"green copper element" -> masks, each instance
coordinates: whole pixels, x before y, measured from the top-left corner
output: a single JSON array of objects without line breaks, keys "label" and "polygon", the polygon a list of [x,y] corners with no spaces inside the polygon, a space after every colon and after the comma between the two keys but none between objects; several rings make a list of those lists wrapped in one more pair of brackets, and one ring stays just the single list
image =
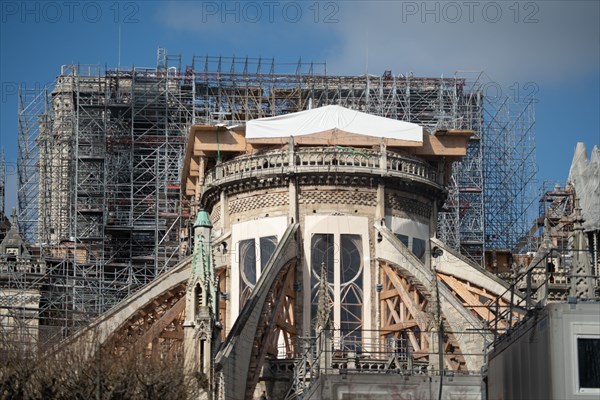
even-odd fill
[{"label": "green copper element", "polygon": [[196,220],[194,224],[194,228],[199,227],[205,227],[212,228],[212,224],[210,221],[208,212],[204,210],[200,210],[197,215],[197,216]]},{"label": "green copper element", "polygon": [[194,227],[195,243],[192,261],[192,282],[201,282],[207,294],[207,304],[215,316],[217,304],[217,294],[216,281],[214,271],[211,244],[210,231],[212,225],[209,219],[209,214],[204,210],[200,210],[194,223]]}]

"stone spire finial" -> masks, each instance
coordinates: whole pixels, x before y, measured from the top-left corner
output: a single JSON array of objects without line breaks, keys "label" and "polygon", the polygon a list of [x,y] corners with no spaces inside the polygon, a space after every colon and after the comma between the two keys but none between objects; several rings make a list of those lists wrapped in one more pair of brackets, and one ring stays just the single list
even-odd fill
[{"label": "stone spire finial", "polygon": [[584,220],[582,215],[578,197],[576,197],[574,203],[573,230],[573,235],[570,244],[572,255],[571,284],[570,295],[582,300],[589,300],[594,298],[594,280],[592,276],[592,268],[591,255],[588,249],[588,242],[584,230],[583,224]]}]

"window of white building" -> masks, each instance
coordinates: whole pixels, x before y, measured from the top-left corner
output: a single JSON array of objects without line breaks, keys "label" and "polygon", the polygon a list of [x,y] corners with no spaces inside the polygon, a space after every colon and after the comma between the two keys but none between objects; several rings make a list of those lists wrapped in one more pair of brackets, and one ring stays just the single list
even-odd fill
[{"label": "window of white building", "polygon": [[338,310],[330,309],[330,319],[334,327],[339,328],[343,337],[353,337],[359,342],[362,336],[363,312],[363,268],[362,239],[360,235],[352,234],[341,234],[339,238],[340,244],[335,243],[333,234],[313,234],[311,242],[312,253],[311,262],[311,327],[314,332],[317,316],[318,294],[321,283],[321,270],[323,263],[326,269],[328,293],[330,298],[330,305],[339,304]]},{"label": "window of white building", "polygon": [[394,235],[409,249],[410,249],[413,254],[422,261],[424,261],[424,257],[426,249],[426,244],[425,240],[415,237],[410,237],[406,235],[397,233]]},{"label": "window of white building", "polygon": [[277,244],[277,236],[267,236],[263,237],[243,240],[239,242],[240,266],[240,276],[239,280],[240,284],[240,309],[244,306],[255,286],[258,278],[261,274],[274,252]]},{"label": "window of white building", "polygon": [[231,232],[231,241],[233,249],[229,253],[231,257],[231,279],[229,284],[230,296],[230,307],[227,314],[228,324],[232,326],[240,311],[250,296],[273,254],[278,243],[288,225],[286,216],[276,216],[251,220],[233,224]]},{"label": "window of white building", "polygon": [[397,238],[418,258],[423,262],[425,262],[425,255],[427,251],[427,240],[429,237],[429,229],[427,225],[410,219],[397,217],[388,216],[386,219],[386,224],[394,233]]}]

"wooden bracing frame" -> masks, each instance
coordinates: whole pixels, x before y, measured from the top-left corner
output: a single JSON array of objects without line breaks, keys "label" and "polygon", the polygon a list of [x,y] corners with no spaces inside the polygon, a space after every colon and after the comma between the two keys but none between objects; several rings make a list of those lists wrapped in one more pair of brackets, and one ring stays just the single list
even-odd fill
[{"label": "wooden bracing frame", "polygon": [[294,287],[295,275],[295,266],[291,266],[282,283],[275,284],[281,287],[277,288],[279,295],[274,295],[273,298],[280,297],[280,303],[279,310],[275,313],[273,322],[274,324],[274,330],[271,341],[268,348],[268,355],[274,357],[278,356],[279,339],[281,338],[285,347],[285,352],[286,358],[291,358],[296,356],[295,338],[297,334],[295,323],[294,311],[296,295]]},{"label": "wooden bracing frame", "polygon": [[[408,340],[412,349],[412,357],[415,362],[429,363],[430,356],[435,357],[431,352],[430,341],[430,334],[435,326],[432,312],[428,308],[430,295],[423,286],[415,283],[414,277],[404,276],[399,269],[385,262],[380,262],[380,281],[383,287],[379,295],[381,311],[381,339],[389,338],[398,339],[404,338]],[[445,331],[444,338],[444,356],[445,368],[458,371],[466,370],[466,364],[455,334],[451,330],[448,323],[444,320]]]},{"label": "wooden bracing frame", "polygon": [[[518,322],[521,318],[518,313],[514,312],[512,321],[507,321],[502,319],[496,320],[499,314],[506,310],[509,306],[508,302],[497,295],[466,280],[458,278],[454,276],[441,273],[437,273],[438,278],[448,286],[454,296],[462,302],[463,306],[471,311],[480,320],[490,325],[490,329],[493,329],[492,322],[497,323],[498,333],[504,332],[509,326]],[[494,309],[497,303],[499,309]]]},{"label": "wooden bracing frame", "polygon": [[176,287],[164,292],[141,308],[130,318],[116,330],[106,344],[107,348],[117,356],[121,356],[135,352],[143,351],[146,356],[152,356],[162,353],[169,353],[182,350],[183,336],[183,321],[185,313],[185,282]]},{"label": "wooden bracing frame", "polygon": [[296,292],[294,288],[296,269],[296,261],[291,261],[280,273],[269,292],[262,313],[254,340],[247,381],[246,398],[251,398],[259,379],[266,357],[278,358],[278,345],[282,342],[285,346],[286,358],[292,358],[297,355],[296,342],[296,331],[294,310],[295,306]]},{"label": "wooden bracing frame", "polygon": [[387,338],[391,336],[395,339],[400,339],[403,335],[408,338],[413,349],[413,355],[416,360],[428,356],[429,338],[427,333],[430,329],[431,322],[426,310],[428,301],[417,289],[388,265],[381,263],[381,281],[383,288],[380,294],[381,318],[381,335]]}]

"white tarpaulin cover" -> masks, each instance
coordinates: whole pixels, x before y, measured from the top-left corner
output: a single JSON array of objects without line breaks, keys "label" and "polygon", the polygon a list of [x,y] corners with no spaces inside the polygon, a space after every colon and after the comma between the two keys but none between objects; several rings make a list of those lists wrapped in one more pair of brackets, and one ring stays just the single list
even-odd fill
[{"label": "white tarpaulin cover", "polygon": [[300,112],[278,116],[251,120],[246,124],[246,138],[268,138],[297,136],[332,130],[337,130],[357,134],[394,139],[412,141],[421,143],[423,139],[423,130],[421,126],[412,123],[376,116],[334,105],[330,105]]},{"label": "white tarpaulin cover", "polygon": [[577,144],[570,170],[568,181],[574,185],[575,189],[575,195],[579,198],[584,220],[583,224],[585,231],[600,230],[600,149],[595,145],[593,149],[589,160],[587,156],[587,150],[585,144],[581,142]]}]

